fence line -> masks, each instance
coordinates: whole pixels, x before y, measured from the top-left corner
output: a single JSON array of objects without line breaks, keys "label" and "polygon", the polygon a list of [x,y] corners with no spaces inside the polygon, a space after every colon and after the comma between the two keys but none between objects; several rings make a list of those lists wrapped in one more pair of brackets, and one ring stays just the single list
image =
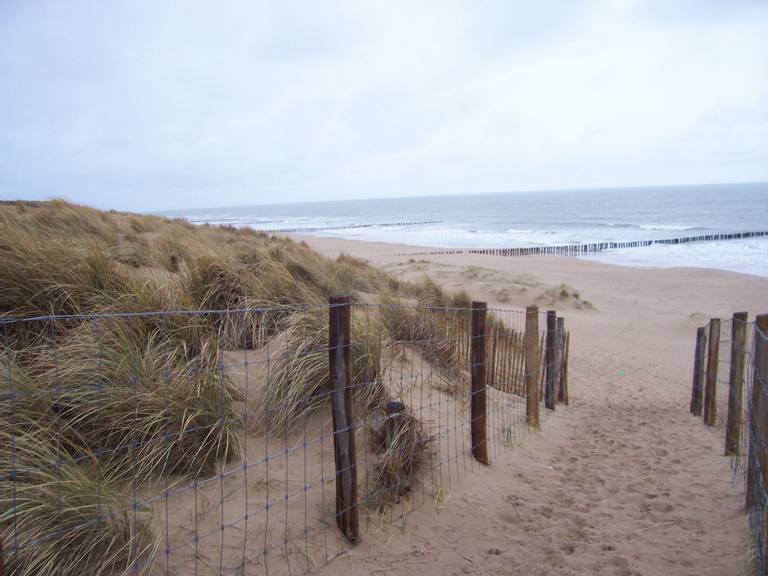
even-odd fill
[{"label": "fence line", "polygon": [[735,488],[743,495],[752,533],[754,558],[759,575],[768,575],[768,314],[759,315],[751,322],[746,312],[738,312],[728,319],[711,319],[706,327],[698,328],[695,348],[691,404],[691,413],[701,417],[703,404],[704,423],[724,439],[724,455],[730,457]]},{"label": "fence line", "polygon": [[428,502],[440,507],[448,492],[480,463],[492,465],[502,449],[519,443],[540,426],[540,386],[547,373],[558,374],[556,399],[567,402],[568,335],[561,318],[550,335],[543,327],[554,311],[493,309],[477,302],[470,308],[361,303],[334,297],[325,305],[208,311],[183,311],[3,319],[0,324],[0,569],[10,575],[71,574],[115,575],[293,573],[310,572],[341,554],[382,523],[404,523],[408,514]]},{"label": "fence line", "polygon": [[436,250],[405,252],[397,253],[396,256],[417,256],[463,254],[473,254],[503,256],[556,255],[569,256],[577,256],[592,253],[602,252],[607,250],[646,247],[656,245],[673,245],[698,242],[704,242],[755,238],[768,236],[768,231],[750,231],[748,232],[725,233],[660,239],[617,242],[607,242],[544,246],[508,248],[460,249]]}]

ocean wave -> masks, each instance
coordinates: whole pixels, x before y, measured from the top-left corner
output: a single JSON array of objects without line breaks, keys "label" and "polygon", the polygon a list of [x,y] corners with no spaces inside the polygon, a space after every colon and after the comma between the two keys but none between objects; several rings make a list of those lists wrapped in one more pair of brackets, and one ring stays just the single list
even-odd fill
[{"label": "ocean wave", "polygon": [[735,240],[708,242],[673,245],[656,245],[645,247],[613,250],[579,257],[614,264],[641,267],[685,267],[717,269],[759,276],[768,277],[768,238],[754,238],[747,240]]},{"label": "ocean wave", "polygon": [[685,225],[663,224],[642,224],[637,226],[639,229],[649,231],[677,231],[694,230],[700,228],[695,225]]}]

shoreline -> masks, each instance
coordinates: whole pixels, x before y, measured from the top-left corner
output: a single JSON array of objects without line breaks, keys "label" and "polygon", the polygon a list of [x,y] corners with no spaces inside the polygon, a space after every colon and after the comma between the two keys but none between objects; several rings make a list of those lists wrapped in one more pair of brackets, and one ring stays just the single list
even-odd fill
[{"label": "shoreline", "polygon": [[[456,253],[448,254],[449,248],[344,238],[337,236],[292,233],[285,235],[298,242],[304,242],[319,252],[327,256],[335,257],[342,253],[354,255],[359,252],[374,259],[372,263],[380,259],[386,261],[393,259],[416,259],[441,258],[453,256],[476,257],[482,262],[481,258],[502,258],[519,262],[549,260],[561,260],[571,262],[590,262],[617,269],[682,271],[715,273],[767,280],[768,276],[714,267],[696,266],[684,266],[653,264],[612,262],[601,259],[599,255],[558,255],[554,254],[542,255],[507,256],[471,253],[472,248],[456,248]],[[409,255],[408,252],[424,252],[434,250],[434,254]]]}]

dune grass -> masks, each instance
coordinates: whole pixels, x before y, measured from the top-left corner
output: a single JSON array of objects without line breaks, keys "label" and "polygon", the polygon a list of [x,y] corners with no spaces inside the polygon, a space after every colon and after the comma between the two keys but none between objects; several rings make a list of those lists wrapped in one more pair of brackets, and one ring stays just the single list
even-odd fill
[{"label": "dune grass", "polygon": [[0,424],[0,442],[4,448],[0,453],[0,472],[5,477],[15,473],[15,482],[0,482],[0,535],[7,548],[18,542],[22,549],[6,555],[7,573],[22,576],[59,573],[66,574],[92,574],[96,576],[129,573],[143,574],[156,548],[156,543],[149,529],[149,510],[143,509],[133,510],[131,500],[115,477],[100,468],[98,460],[92,453],[88,459],[73,462],[51,428],[29,422],[17,427],[21,415],[11,419],[4,418]]},{"label": "dune grass", "polygon": [[[418,283],[401,282],[347,254],[330,260],[300,242],[247,229],[190,224],[185,221],[96,210],[60,201],[0,204],[0,474],[0,529],[4,541],[41,542],[23,547],[13,557],[13,574],[39,574],[60,563],[73,573],[106,574],[133,573],[154,554],[147,510],[132,511],[127,487],[160,477],[190,478],[213,473],[217,464],[240,455],[243,430],[238,404],[243,400],[241,391],[228,379],[223,352],[227,350],[265,350],[270,358],[266,383],[256,396],[263,417],[256,420],[259,432],[288,429],[328,401],[327,300],[330,295],[347,294],[376,303],[363,314],[353,314],[353,364],[356,411],[377,413],[387,401],[382,379],[387,357],[407,346],[419,348],[428,360],[460,377],[469,355],[469,297],[466,293],[448,294],[428,278]],[[385,454],[402,456],[418,435],[418,422],[409,420],[408,429],[383,448],[379,478],[386,493],[399,476],[411,478],[417,469],[407,462],[401,466]],[[14,319],[63,314],[67,319],[28,321]],[[67,535],[49,542],[57,528]]]},{"label": "dune grass", "polygon": [[[304,417],[329,401],[331,384],[328,367],[328,310],[323,307],[293,312],[280,336],[273,339],[268,352],[272,359],[264,375],[267,382],[253,402],[259,416],[254,422],[258,429],[267,429],[282,430],[302,421]],[[363,416],[384,403],[385,395],[381,380],[383,370],[382,359],[383,350],[388,344],[388,336],[379,324],[378,315],[353,314],[352,329],[352,366],[353,390],[356,413]]]},{"label": "dune grass", "polygon": [[387,405],[387,415],[381,418],[381,425],[371,430],[369,436],[372,451],[377,455],[377,460],[374,464],[368,492],[365,496],[366,505],[377,514],[383,513],[402,498],[411,492],[423,467],[427,465],[431,456],[433,438],[424,432],[422,424],[414,415],[412,411],[399,402],[392,402]]},{"label": "dune grass", "polygon": [[[271,426],[286,426],[322,402],[327,370],[326,310],[306,307],[325,303],[330,294],[360,292],[393,294],[399,283],[361,261],[344,255],[332,261],[316,253],[304,244],[245,229],[192,225],[183,221],[97,210],[61,202],[0,204],[0,322],[0,360],[3,427],[0,442],[4,475],[0,485],[0,524],[6,543],[13,533],[22,547],[13,557],[15,574],[42,574],[58,563],[75,573],[121,573],[138,561],[137,551],[125,548],[144,541],[146,514],[98,513],[97,508],[128,511],[131,503],[115,495],[125,493],[127,482],[135,485],[156,477],[193,477],[213,472],[217,462],[239,455],[242,424],[234,408],[242,396],[226,375],[223,350],[256,349],[272,344],[286,346],[275,362],[273,384],[265,388]],[[380,345],[369,338],[354,352],[359,401],[374,403],[379,395]],[[67,535],[48,544],[23,546],[23,542],[45,541],[56,527]],[[6,321],[48,315],[69,316],[60,320]],[[124,318],[85,315],[142,314]],[[13,469],[25,472],[11,479]]]}]

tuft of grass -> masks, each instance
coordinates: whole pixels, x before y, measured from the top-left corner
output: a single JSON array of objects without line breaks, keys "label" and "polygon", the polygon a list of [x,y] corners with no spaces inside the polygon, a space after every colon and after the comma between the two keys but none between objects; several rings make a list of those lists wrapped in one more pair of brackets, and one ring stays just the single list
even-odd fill
[{"label": "tuft of grass", "polygon": [[26,433],[55,426],[59,438],[75,458],[95,452],[111,477],[144,481],[152,477],[176,474],[195,476],[213,471],[216,461],[239,455],[238,418],[233,407],[241,394],[225,376],[220,352],[214,339],[205,340],[193,356],[186,347],[164,337],[160,329],[146,330],[140,322],[120,320],[76,329],[62,346],[19,355],[27,365],[20,366],[17,358],[5,358],[0,365],[13,371],[12,379],[0,385],[0,395],[9,395],[13,386],[13,407],[27,422]]},{"label": "tuft of grass", "polygon": [[60,573],[112,576],[118,574],[146,574],[158,547],[149,530],[151,511],[143,508],[134,509],[131,500],[116,479],[105,470],[100,470],[98,460],[93,453],[75,464],[58,443],[54,427],[39,427],[30,422],[27,426],[35,432],[20,433],[4,419],[0,427],[0,470],[3,480],[0,484],[0,537],[6,546],[6,567],[9,573],[19,576]]},{"label": "tuft of grass", "polygon": [[373,468],[372,477],[369,483],[369,491],[365,499],[368,506],[377,513],[381,514],[393,505],[399,502],[401,498],[411,492],[417,480],[419,473],[430,457],[430,446],[433,439],[423,431],[422,423],[414,417],[413,412],[398,401],[387,404],[387,413],[380,426],[370,431],[371,448],[379,457]]},{"label": "tuft of grass", "polygon": [[[260,429],[267,428],[277,430],[289,428],[330,400],[330,389],[328,345],[328,310],[321,308],[311,308],[295,312],[287,319],[284,331],[274,337],[266,352],[270,357],[265,376],[266,384],[257,395],[254,405],[260,408],[254,424]],[[381,336],[382,330],[378,327],[376,317],[353,315],[352,332],[352,361],[353,389],[356,412],[365,414],[384,402],[384,387],[381,381],[382,371],[382,353],[386,345]]]},{"label": "tuft of grass", "polygon": [[402,302],[394,298],[382,298],[383,304],[381,309],[382,321],[393,341],[418,348],[430,362],[441,368],[456,371],[466,367],[469,356],[470,334],[470,299],[466,292],[448,294],[430,278],[426,277],[421,283],[409,288],[417,297],[417,305],[409,307],[402,306]]},{"label": "tuft of grass", "polygon": [[569,302],[577,309],[581,309],[594,310],[594,306],[588,301],[582,298],[580,293],[567,284],[561,283],[559,286],[551,287],[540,296],[539,300],[549,305],[555,305]]}]

